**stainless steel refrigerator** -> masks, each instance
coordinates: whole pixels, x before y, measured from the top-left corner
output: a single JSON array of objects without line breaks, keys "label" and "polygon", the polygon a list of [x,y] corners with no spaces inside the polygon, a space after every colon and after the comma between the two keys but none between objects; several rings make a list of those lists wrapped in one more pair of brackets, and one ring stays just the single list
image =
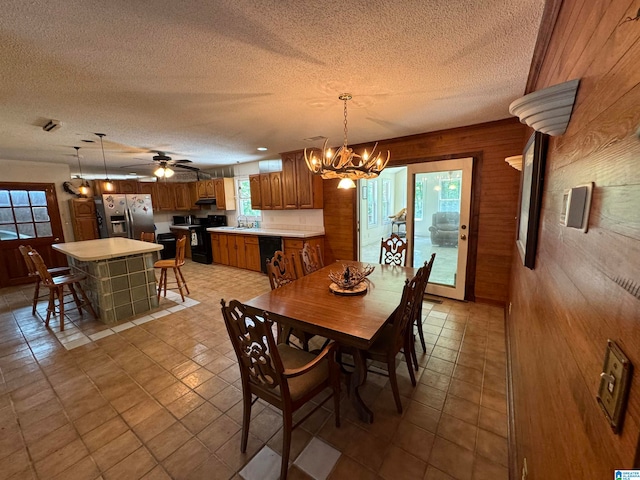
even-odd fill
[{"label": "stainless steel refrigerator", "polygon": [[140,240],[141,232],[154,232],[155,228],[153,216],[153,209],[150,194],[104,194],[95,198],[98,223],[101,238],[116,237],[122,237]]}]

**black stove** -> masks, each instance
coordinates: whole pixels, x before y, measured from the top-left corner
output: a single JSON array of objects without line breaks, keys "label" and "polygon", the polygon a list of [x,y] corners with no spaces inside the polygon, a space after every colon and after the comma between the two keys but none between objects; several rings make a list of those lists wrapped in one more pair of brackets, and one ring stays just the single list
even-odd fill
[{"label": "black stove", "polygon": [[189,226],[191,253],[192,261],[205,264],[211,264],[213,259],[212,255],[210,235],[206,230],[207,228],[227,225],[227,220],[225,215],[210,215],[206,217],[198,217],[192,218],[192,222]]}]

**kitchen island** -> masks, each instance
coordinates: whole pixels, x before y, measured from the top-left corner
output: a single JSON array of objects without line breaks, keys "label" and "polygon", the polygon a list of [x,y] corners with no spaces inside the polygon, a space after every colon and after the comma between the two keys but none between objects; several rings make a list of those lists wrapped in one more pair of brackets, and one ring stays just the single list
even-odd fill
[{"label": "kitchen island", "polygon": [[51,245],[54,249],[66,255],[70,266],[74,272],[86,275],[86,279],[82,283],[85,291],[102,321],[109,324],[146,312],[158,306],[155,275],[153,266],[155,261],[155,252],[163,249],[162,245],[119,237],[57,244]]}]

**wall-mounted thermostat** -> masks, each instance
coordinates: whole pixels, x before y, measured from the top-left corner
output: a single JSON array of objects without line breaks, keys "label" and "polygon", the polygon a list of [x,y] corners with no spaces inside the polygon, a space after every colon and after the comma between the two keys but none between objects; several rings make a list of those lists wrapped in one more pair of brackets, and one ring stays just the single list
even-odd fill
[{"label": "wall-mounted thermostat", "polygon": [[594,184],[591,182],[587,184],[574,187],[569,190],[565,191],[563,198],[563,205],[560,217],[560,222],[565,226],[582,230],[585,233],[588,229],[588,221],[591,203],[592,193]]}]

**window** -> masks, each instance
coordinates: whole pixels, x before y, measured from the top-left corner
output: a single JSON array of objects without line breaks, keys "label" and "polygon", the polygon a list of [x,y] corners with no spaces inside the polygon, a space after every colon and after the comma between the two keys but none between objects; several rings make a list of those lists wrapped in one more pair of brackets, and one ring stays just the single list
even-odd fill
[{"label": "window", "polygon": [[244,177],[237,179],[238,199],[238,216],[251,217],[257,217],[254,219],[261,219],[261,211],[252,209],[251,204],[251,200],[250,183],[248,178]]},{"label": "window", "polygon": [[460,203],[461,179],[456,179],[440,180],[440,187],[438,205],[438,211],[445,212],[460,212]]},{"label": "window", "polygon": [[53,236],[45,190],[3,189],[0,193],[0,241],[49,237]]},{"label": "window", "polygon": [[370,180],[367,184],[367,208],[368,226],[373,226],[378,224],[378,189],[377,180]]},{"label": "window", "polygon": [[389,179],[382,179],[382,218],[384,224],[388,224],[391,222],[391,218],[388,218],[393,214],[391,211],[391,183]]}]

